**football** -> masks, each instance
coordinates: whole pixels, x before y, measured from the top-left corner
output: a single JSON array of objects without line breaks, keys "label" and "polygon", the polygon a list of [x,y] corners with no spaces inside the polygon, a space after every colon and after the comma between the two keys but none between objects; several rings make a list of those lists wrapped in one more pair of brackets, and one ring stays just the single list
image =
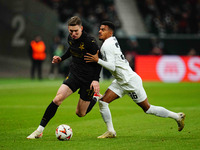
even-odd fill
[{"label": "football", "polygon": [[56,129],[56,133],[55,131],[56,137],[57,139],[63,141],[67,141],[71,139],[73,134],[72,129],[69,125],[63,124],[61,125],[59,125]]}]

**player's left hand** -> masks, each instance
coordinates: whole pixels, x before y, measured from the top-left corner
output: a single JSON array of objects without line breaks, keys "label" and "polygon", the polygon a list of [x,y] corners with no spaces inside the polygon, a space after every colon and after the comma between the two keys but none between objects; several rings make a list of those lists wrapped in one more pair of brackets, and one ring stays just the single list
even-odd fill
[{"label": "player's left hand", "polygon": [[95,93],[99,93],[100,91],[100,89],[99,82],[94,80],[94,82],[93,80],[90,86],[91,91],[93,89]]},{"label": "player's left hand", "polygon": [[84,61],[85,59],[86,63],[91,62],[98,62],[99,56],[98,58],[99,53],[99,49],[95,55],[89,54],[91,53],[86,53],[85,57],[84,55]]}]

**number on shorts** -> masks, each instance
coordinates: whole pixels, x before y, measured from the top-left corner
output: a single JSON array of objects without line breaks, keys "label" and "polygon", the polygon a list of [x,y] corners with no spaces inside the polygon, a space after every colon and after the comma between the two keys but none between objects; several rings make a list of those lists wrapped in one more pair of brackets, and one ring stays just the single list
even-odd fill
[{"label": "number on shorts", "polygon": [[137,99],[138,97],[136,93],[135,92],[132,92],[130,93],[129,94],[132,99]]}]

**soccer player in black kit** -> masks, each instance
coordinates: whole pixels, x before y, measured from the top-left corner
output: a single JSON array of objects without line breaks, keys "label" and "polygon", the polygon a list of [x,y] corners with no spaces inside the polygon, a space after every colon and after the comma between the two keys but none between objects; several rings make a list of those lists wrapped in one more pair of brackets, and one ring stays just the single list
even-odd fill
[{"label": "soccer player in black kit", "polygon": [[82,22],[80,18],[75,16],[68,20],[68,25],[69,35],[68,39],[69,47],[63,56],[59,57],[60,56],[54,56],[52,62],[53,63],[59,63],[68,58],[72,55],[72,60],[68,77],[63,81],[63,83],[58,90],[56,95],[52,102],[48,106],[43,116],[39,126],[34,132],[27,137],[27,139],[32,139],[41,138],[43,135],[43,131],[45,127],[50,120],[55,114],[60,104],[70,95],[79,89],[80,98],[76,109],[76,114],[80,117],[85,116],[92,108],[96,102],[93,97],[94,93],[99,93],[100,89],[99,84],[99,75],[101,70],[101,66],[96,63],[86,63],[83,56],[87,53],[96,54],[99,49],[96,40],[85,32],[83,30]]}]

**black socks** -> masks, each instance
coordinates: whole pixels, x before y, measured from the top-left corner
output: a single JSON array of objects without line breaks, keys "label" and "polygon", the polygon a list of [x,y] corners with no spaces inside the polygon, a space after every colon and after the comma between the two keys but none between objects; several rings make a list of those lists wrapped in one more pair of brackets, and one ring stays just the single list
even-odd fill
[{"label": "black socks", "polygon": [[57,105],[52,101],[48,107],[47,108],[44,114],[40,124],[41,126],[45,127],[50,120],[55,114],[57,110],[58,106],[59,105]]},{"label": "black socks", "polygon": [[91,101],[89,107],[88,105],[88,110],[87,108],[86,114],[90,112],[94,105],[96,104],[97,100],[94,96]]},{"label": "black socks", "polygon": [[[47,108],[40,123],[41,126],[45,127],[50,120],[55,114],[58,108],[58,105],[57,105],[52,101]],[[96,104],[97,100],[96,98],[92,98],[92,99],[89,106],[88,107],[87,112],[86,110],[86,114],[90,112],[94,105]]]}]

